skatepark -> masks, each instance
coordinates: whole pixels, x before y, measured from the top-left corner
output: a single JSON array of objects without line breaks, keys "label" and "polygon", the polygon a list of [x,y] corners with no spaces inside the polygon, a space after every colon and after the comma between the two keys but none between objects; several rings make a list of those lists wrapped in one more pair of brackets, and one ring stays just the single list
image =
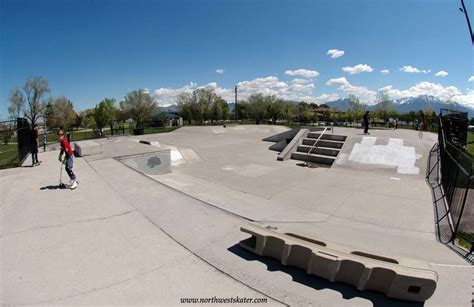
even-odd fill
[{"label": "skatepark", "polygon": [[[276,143],[267,139],[289,131],[288,127],[265,125],[237,125],[233,126],[184,127],[169,133],[140,136],[125,136],[93,141],[94,153],[74,159],[74,169],[81,183],[76,190],[58,189],[60,164],[57,160],[58,150],[40,153],[41,166],[0,170],[1,200],[1,304],[135,304],[180,305],[182,298],[242,297],[268,300],[263,305],[369,306],[382,305],[470,306],[472,297],[472,266],[436,240],[432,192],[425,179],[429,152],[437,139],[437,134],[425,133],[421,139],[415,130],[371,130],[369,135],[363,135],[362,130],[336,127],[327,134],[347,136],[332,165],[303,166],[301,161],[290,159],[278,160],[279,152],[268,149]],[[250,237],[240,229],[250,224],[284,234],[288,233],[388,259],[409,259],[415,268],[423,266],[437,274],[436,290],[425,302],[411,302],[388,297],[376,291],[360,291],[352,285],[309,275],[299,268],[283,265],[276,259],[258,255],[241,247],[238,243]]]}]

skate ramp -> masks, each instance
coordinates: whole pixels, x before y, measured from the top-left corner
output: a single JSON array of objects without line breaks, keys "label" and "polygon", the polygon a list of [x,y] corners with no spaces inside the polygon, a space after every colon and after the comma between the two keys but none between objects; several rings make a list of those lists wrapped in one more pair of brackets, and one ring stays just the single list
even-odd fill
[{"label": "skate ramp", "polygon": [[163,150],[147,153],[126,156],[124,157],[116,157],[117,160],[126,165],[138,171],[147,175],[160,175],[164,174],[171,173],[171,158],[170,149],[163,149]]},{"label": "skate ramp", "polygon": [[381,174],[396,176],[415,176],[424,177],[426,172],[426,163],[429,152],[434,143],[429,140],[410,139],[397,137],[375,136],[364,136],[355,135],[349,136],[339,156],[333,167],[356,169],[362,171],[368,171]]}]

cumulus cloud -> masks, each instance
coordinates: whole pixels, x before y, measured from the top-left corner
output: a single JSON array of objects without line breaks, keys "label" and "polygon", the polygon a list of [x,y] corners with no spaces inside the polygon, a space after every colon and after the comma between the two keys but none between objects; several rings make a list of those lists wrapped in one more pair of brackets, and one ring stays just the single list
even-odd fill
[{"label": "cumulus cloud", "polygon": [[442,77],[446,77],[448,74],[448,72],[444,71],[440,71],[436,73],[435,76]]},{"label": "cumulus cloud", "polygon": [[465,105],[469,105],[474,108],[474,91],[469,90],[467,94],[463,94],[454,86],[449,86],[445,87],[439,84],[423,81],[409,88],[404,90],[396,89],[391,85],[386,86],[379,89],[380,90],[386,91],[390,98],[394,98],[415,97],[422,95],[434,96],[442,100],[451,100]]},{"label": "cumulus cloud", "polygon": [[319,72],[312,70],[300,69],[296,69],[298,70],[289,70],[285,71],[285,74],[291,76],[302,76],[307,78],[311,78],[316,77],[319,75]]},{"label": "cumulus cloud", "polygon": [[218,69],[217,68],[216,73],[221,74],[225,73],[224,72],[224,69]]},{"label": "cumulus cloud", "polygon": [[[242,81],[237,83],[239,99],[246,99],[252,94],[261,93],[265,95],[274,95],[286,100],[313,102],[320,103],[326,101],[337,99],[338,96],[333,94],[324,94],[317,97],[313,96],[313,92],[315,85],[311,79],[295,79],[288,83],[281,81],[275,76],[267,76],[269,77],[257,78],[250,80]],[[157,88],[154,92],[154,97],[160,106],[167,106],[176,103],[176,97],[181,93],[192,93],[193,90],[203,88],[210,89],[227,101],[234,101],[234,88],[229,88],[221,87],[215,82],[210,82],[199,86],[194,82],[179,88]]]},{"label": "cumulus cloud", "polygon": [[366,87],[360,87],[351,85],[344,76],[340,78],[337,78],[328,80],[326,84],[326,85],[333,86],[339,86],[338,89],[348,94],[354,94],[352,95],[362,96],[366,97],[368,101],[372,101],[375,97],[376,93],[374,91],[370,90]]},{"label": "cumulus cloud", "polygon": [[350,74],[358,74],[362,72],[372,72],[373,70],[373,68],[366,64],[359,64],[357,65],[352,67],[348,66],[347,67],[343,67],[342,70]]},{"label": "cumulus cloud", "polygon": [[382,75],[386,75],[389,74],[389,70],[385,69],[380,71]]},{"label": "cumulus cloud", "polygon": [[307,84],[313,82],[313,80],[311,79],[300,79],[296,78],[291,81],[292,84]]},{"label": "cumulus cloud", "polygon": [[191,82],[189,85],[186,85],[180,88],[159,88],[155,90],[153,96],[160,106],[168,106],[176,103],[176,97],[181,93],[192,93],[195,87],[196,87],[196,83]]},{"label": "cumulus cloud", "polygon": [[413,67],[411,65],[405,66],[404,66],[399,70],[408,73],[424,73],[426,74],[432,71],[430,70],[421,70],[415,67]]},{"label": "cumulus cloud", "polygon": [[338,58],[344,55],[344,51],[336,49],[331,49],[327,51],[327,55],[331,56],[331,58]]},{"label": "cumulus cloud", "polygon": [[474,82],[474,76],[470,76],[470,79],[469,77],[468,82]]}]

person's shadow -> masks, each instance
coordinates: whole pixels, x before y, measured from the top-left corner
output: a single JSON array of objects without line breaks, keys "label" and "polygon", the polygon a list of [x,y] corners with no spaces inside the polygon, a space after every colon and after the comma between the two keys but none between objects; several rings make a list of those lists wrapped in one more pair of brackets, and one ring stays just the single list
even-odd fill
[{"label": "person's shadow", "polygon": [[399,300],[387,297],[381,293],[369,290],[361,291],[350,285],[342,283],[333,283],[325,279],[312,275],[308,275],[304,270],[290,266],[284,266],[277,260],[269,257],[259,256],[239,246],[239,244],[236,244],[227,249],[232,253],[248,261],[258,261],[266,265],[268,271],[273,272],[278,271],[283,272],[291,276],[293,281],[317,290],[330,289],[340,292],[343,298],[347,300],[357,297],[364,298],[371,301],[374,306],[424,306],[424,303]]},{"label": "person's shadow", "polygon": [[51,185],[45,186],[40,188],[40,190],[53,190],[64,189],[66,188],[64,184],[59,184],[57,185]]}]

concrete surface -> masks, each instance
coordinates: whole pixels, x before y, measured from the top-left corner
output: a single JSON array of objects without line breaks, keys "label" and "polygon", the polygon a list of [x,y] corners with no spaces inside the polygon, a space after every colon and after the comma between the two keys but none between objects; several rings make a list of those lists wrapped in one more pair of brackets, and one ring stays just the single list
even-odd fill
[{"label": "concrete surface", "polygon": [[[269,304],[312,305],[404,305],[404,301],[394,300],[374,292],[360,292],[347,285],[333,284],[280,265],[277,261],[256,256],[238,247],[238,242],[247,237],[238,230],[250,220],[282,230],[338,243],[369,253],[407,257],[426,261],[439,276],[438,287],[425,306],[471,306],[471,266],[435,240],[433,208],[430,191],[423,178],[429,149],[437,138],[434,134],[425,133],[420,141],[415,131],[371,130],[371,137],[378,138],[375,144],[386,145],[391,139],[402,139],[405,146],[414,147],[419,174],[401,173],[392,165],[342,160],[331,168],[310,169],[297,166],[299,161],[276,161],[278,153],[267,149],[273,144],[261,139],[288,130],[282,126],[257,126],[207,127],[183,127],[171,133],[102,140],[102,154],[75,159],[74,169],[80,181],[79,188],[73,191],[56,189],[59,179],[58,152],[39,154],[43,164],[33,168],[25,167],[0,172],[1,202],[1,303],[14,304],[142,304],[179,305],[181,297],[219,297],[242,296],[269,299]],[[121,163],[113,157],[151,152],[158,149],[171,149],[172,173],[146,177]],[[341,151],[349,156],[354,146],[362,141],[361,130],[337,128],[333,133],[350,136]],[[138,140],[147,140],[156,145],[139,144]]]}]

